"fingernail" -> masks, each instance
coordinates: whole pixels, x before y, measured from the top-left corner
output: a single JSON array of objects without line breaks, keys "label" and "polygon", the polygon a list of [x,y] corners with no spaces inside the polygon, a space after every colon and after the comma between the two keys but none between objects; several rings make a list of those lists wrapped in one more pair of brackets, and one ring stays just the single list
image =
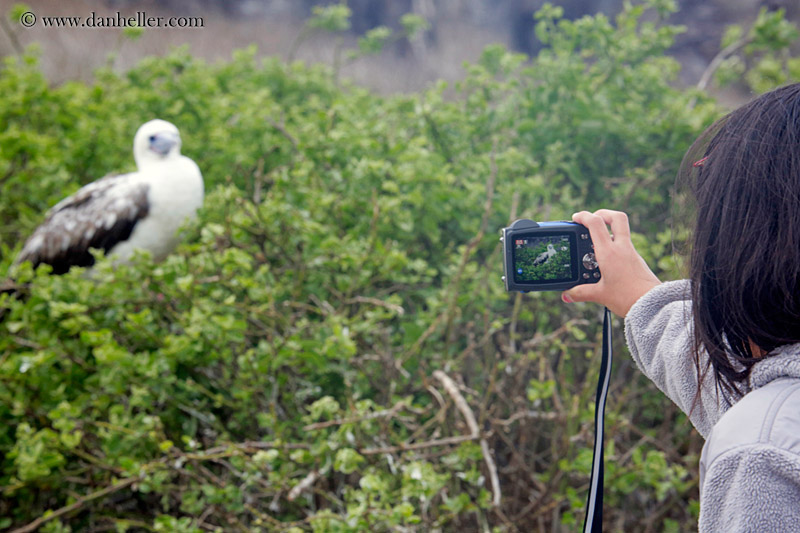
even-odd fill
[{"label": "fingernail", "polygon": [[574,303],[574,302],[566,293],[562,293],[561,298],[564,303]]}]

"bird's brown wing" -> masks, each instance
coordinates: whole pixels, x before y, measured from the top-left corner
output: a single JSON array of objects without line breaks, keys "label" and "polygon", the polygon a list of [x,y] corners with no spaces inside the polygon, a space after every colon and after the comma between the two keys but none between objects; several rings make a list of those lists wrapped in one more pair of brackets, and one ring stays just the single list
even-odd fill
[{"label": "bird's brown wing", "polygon": [[71,266],[90,266],[94,264],[94,258],[89,250],[95,248],[107,252],[118,243],[129,238],[137,222],[149,213],[148,186],[130,179],[131,174],[107,176],[87,185],[54,206],[48,213],[45,220],[34,232],[26,242],[15,262],[30,261],[35,267],[42,263],[51,265],[55,274],[66,273]]}]

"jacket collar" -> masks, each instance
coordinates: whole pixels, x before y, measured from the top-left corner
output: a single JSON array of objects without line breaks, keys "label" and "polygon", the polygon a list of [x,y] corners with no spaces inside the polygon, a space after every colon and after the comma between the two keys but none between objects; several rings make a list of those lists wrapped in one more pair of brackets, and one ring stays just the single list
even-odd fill
[{"label": "jacket collar", "polygon": [[764,360],[757,363],[752,367],[749,378],[750,391],[759,388],[777,379],[786,377],[800,379],[800,343],[783,346],[777,348],[768,356]]}]

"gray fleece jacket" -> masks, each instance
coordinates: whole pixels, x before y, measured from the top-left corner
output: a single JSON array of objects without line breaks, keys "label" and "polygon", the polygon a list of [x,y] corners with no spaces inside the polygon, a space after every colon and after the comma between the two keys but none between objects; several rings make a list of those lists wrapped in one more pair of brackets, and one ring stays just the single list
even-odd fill
[{"label": "gray fleece jacket", "polygon": [[[706,440],[700,460],[700,532],[800,532],[800,343],[779,348],[753,367],[744,395],[731,405],[716,394],[712,375],[703,382],[699,401],[689,419]],[[626,341],[636,364],[647,377],[688,415],[698,390],[696,372],[691,353],[691,314],[689,281],[682,280],[662,284],[646,294],[631,308],[625,320]]]}]

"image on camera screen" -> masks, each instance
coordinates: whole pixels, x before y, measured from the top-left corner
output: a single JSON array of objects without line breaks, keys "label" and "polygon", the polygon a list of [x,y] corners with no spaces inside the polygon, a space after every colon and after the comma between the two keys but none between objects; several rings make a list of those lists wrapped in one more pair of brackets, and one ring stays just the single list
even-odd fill
[{"label": "image on camera screen", "polygon": [[513,251],[515,275],[516,282],[569,281],[572,277],[570,242],[569,235],[555,235],[553,236],[527,237],[515,238]]}]

